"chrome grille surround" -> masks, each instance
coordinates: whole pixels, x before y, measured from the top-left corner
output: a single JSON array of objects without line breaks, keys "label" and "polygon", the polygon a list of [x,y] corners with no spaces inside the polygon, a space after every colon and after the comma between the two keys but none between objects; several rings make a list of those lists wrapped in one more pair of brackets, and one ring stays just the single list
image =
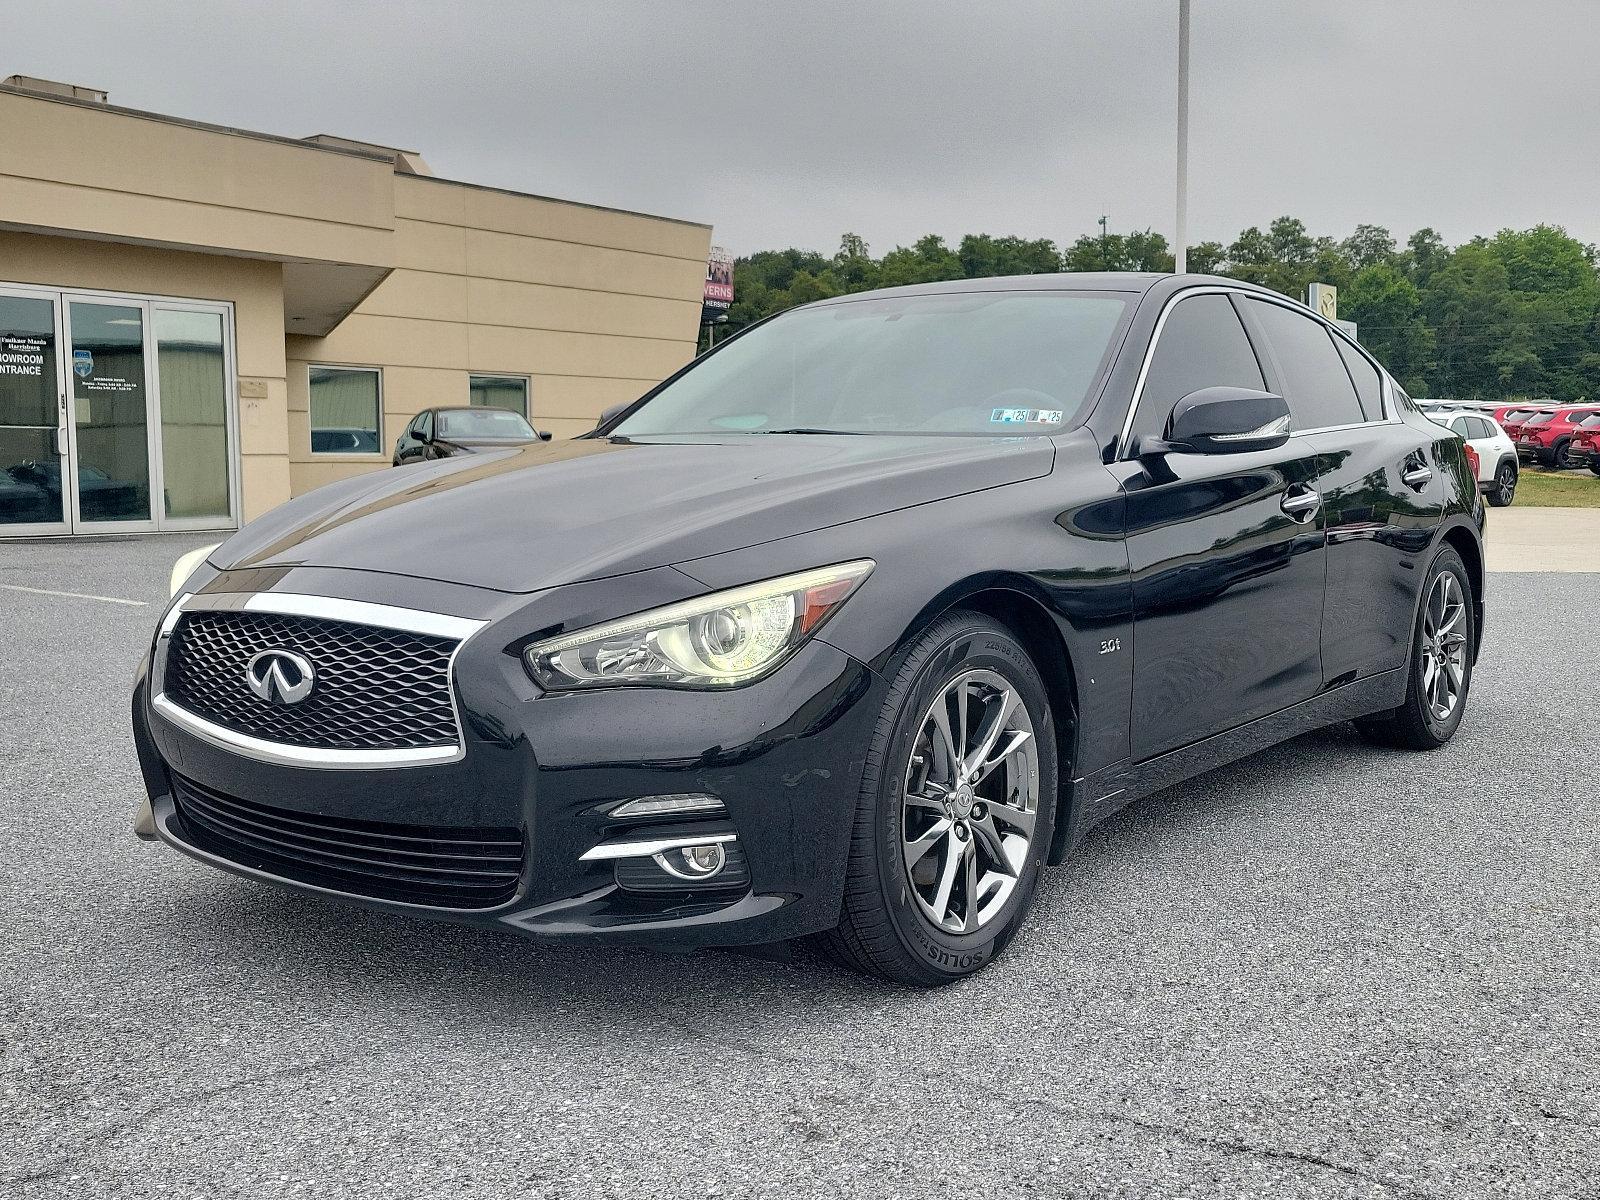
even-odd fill
[{"label": "chrome grille surround", "polygon": [[[450,762],[465,754],[453,685],[453,663],[462,646],[486,622],[387,605],[286,593],[222,593],[181,597],[163,620],[153,658],[152,707],[169,721],[212,744],[263,761],[314,768],[376,769]],[[284,648],[310,657],[324,683],[303,705],[279,708],[253,696],[244,683],[244,666],[253,651]]]}]

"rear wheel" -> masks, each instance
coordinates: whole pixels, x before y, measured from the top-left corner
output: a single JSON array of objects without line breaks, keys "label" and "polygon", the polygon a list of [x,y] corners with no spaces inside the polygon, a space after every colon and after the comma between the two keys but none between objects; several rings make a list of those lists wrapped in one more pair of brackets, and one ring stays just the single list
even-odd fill
[{"label": "rear wheel", "polygon": [[1398,708],[1357,720],[1356,727],[1368,739],[1381,744],[1417,750],[1431,750],[1443,745],[1455,734],[1462,717],[1471,681],[1474,616],[1468,574],[1458,554],[1447,546],[1434,558],[1414,627],[1406,699]]},{"label": "rear wheel", "polygon": [[826,954],[854,969],[913,986],[938,986],[973,974],[999,955],[1020,927],[1030,905],[1052,834],[1057,774],[1053,720],[1044,684],[1028,654],[1006,628],[982,614],[959,612],[941,619],[920,638],[896,670],[869,751],[855,820],[840,924],[817,939]]},{"label": "rear wheel", "polygon": [[1503,462],[1498,469],[1493,487],[1488,494],[1488,499],[1491,506],[1504,507],[1512,504],[1517,484],[1517,469],[1511,462]]},{"label": "rear wheel", "polygon": [[1569,469],[1573,466],[1569,453],[1570,439],[1561,439],[1556,442],[1552,454],[1552,464],[1557,471]]}]

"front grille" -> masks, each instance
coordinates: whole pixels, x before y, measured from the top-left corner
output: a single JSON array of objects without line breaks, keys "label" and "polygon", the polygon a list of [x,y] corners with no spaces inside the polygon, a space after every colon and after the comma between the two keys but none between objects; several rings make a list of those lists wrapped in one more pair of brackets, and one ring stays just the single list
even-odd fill
[{"label": "front grille", "polygon": [[[173,632],[163,688],[173,702],[202,718],[238,733],[286,745],[335,750],[411,749],[458,744],[459,736],[451,698],[449,663],[458,642],[453,639],[322,618],[261,612],[199,611],[184,614]],[[254,654],[275,648],[295,652],[313,664],[316,682],[310,695],[294,705],[273,704],[256,696],[247,685],[246,669]]]},{"label": "front grille", "polygon": [[280,809],[227,796],[173,775],[173,799],[188,842],[227,860],[281,877],[342,892],[433,907],[489,908],[513,898],[521,874],[524,850],[520,832],[511,828],[427,827],[343,819]]}]

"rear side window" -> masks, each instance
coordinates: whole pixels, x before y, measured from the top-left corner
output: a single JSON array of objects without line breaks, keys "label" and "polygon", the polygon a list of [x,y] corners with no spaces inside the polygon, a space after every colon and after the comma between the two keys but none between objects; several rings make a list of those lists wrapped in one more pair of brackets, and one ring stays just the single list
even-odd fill
[{"label": "rear side window", "polygon": [[1479,417],[1471,419],[1471,424],[1474,430],[1473,437],[1481,439],[1491,438],[1495,436],[1495,431],[1486,419]]},{"label": "rear side window", "polygon": [[1233,306],[1224,294],[1207,294],[1181,299],[1165,317],[1138,402],[1138,408],[1131,433],[1134,441],[1163,435],[1176,402],[1191,392],[1220,385],[1264,390],[1265,380],[1258,361]]},{"label": "rear side window", "polygon": [[1354,383],[1362,411],[1367,420],[1381,420],[1384,416],[1381,394],[1381,378],[1373,364],[1354,348],[1338,337],[1334,337],[1333,341]]},{"label": "rear side window", "polygon": [[1359,423],[1365,419],[1348,371],[1327,330],[1309,315],[1301,315],[1284,306],[1261,300],[1245,299],[1249,312],[1264,331],[1273,357],[1283,377],[1283,384],[1295,429],[1304,430]]}]

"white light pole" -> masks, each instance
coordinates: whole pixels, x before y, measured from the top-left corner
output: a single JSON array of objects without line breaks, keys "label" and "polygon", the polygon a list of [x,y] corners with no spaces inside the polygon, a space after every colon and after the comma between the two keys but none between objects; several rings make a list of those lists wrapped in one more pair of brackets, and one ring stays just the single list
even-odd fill
[{"label": "white light pole", "polygon": [[1175,252],[1175,270],[1180,274],[1186,271],[1187,245],[1186,241],[1189,91],[1190,0],[1179,0],[1178,69],[1176,188]]}]

